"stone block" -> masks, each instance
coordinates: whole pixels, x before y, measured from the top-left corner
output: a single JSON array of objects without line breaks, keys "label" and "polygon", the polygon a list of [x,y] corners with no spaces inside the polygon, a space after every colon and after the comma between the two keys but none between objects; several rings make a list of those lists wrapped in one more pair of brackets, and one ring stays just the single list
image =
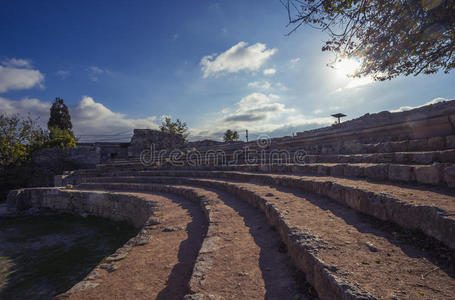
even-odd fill
[{"label": "stone block", "polygon": [[455,188],[455,166],[451,166],[444,168],[443,173],[444,180],[446,184],[450,187]]},{"label": "stone block", "polygon": [[399,181],[410,182],[415,181],[415,177],[414,168],[413,166],[401,165],[390,165],[389,168],[389,177],[388,175],[389,180],[394,181]]},{"label": "stone block", "polygon": [[416,139],[412,140],[409,140],[408,143],[408,151],[422,151],[426,149],[427,141],[426,139]]},{"label": "stone block", "polygon": [[329,152],[329,147],[325,146],[323,146],[321,150],[321,154],[328,154]]},{"label": "stone block", "polygon": [[64,183],[64,179],[68,176],[66,175],[58,175],[54,176],[54,186],[57,187],[63,186],[65,185]]},{"label": "stone block", "polygon": [[329,176],[330,174],[330,167],[325,165],[319,165],[317,169],[317,175],[324,176]]},{"label": "stone block", "polygon": [[446,147],[449,148],[455,148],[455,135],[451,135],[446,137]]},{"label": "stone block", "polygon": [[346,141],[344,144],[344,151],[347,153],[352,153],[350,154],[358,153],[362,153],[363,151],[363,145],[361,144],[357,141]]},{"label": "stone block", "polygon": [[373,163],[390,163],[394,162],[395,158],[395,153],[380,153],[375,156],[374,161],[371,162]]},{"label": "stone block", "polygon": [[355,165],[351,165],[349,164],[345,166],[344,171],[344,176],[351,177],[364,177],[364,173],[365,169],[363,166]]},{"label": "stone block", "polygon": [[376,164],[378,165],[374,165],[366,167],[365,168],[364,173],[367,178],[370,178],[380,180],[385,180],[388,178],[389,166],[388,164]]},{"label": "stone block", "polygon": [[400,163],[408,163],[412,162],[413,158],[413,153],[407,152],[398,152],[396,153],[395,154],[395,162]]},{"label": "stone block", "polygon": [[445,138],[443,137],[432,137],[428,139],[427,146],[429,150],[439,150],[444,149],[445,145]]},{"label": "stone block", "polygon": [[401,141],[397,142],[394,142],[390,143],[391,147],[393,152],[403,152],[408,151],[408,141]]},{"label": "stone block", "polygon": [[439,160],[440,162],[449,163],[455,163],[455,149],[449,149],[451,150],[440,151],[438,157],[439,155]]},{"label": "stone block", "polygon": [[334,166],[331,168],[331,176],[344,176],[344,169],[345,165],[343,164],[339,164]]},{"label": "stone block", "polygon": [[432,165],[423,166],[419,166],[415,167],[415,172],[416,180],[417,182],[425,184],[438,185],[441,183],[442,178],[441,169],[441,165],[438,163],[436,163]]},{"label": "stone block", "polygon": [[375,148],[374,146],[376,145],[372,144],[365,144],[363,145],[364,147],[365,153],[370,153],[375,152]]},{"label": "stone block", "polygon": [[379,144],[378,143],[377,149],[378,151],[376,152],[386,153],[393,152],[392,147],[390,142],[384,142]]},{"label": "stone block", "polygon": [[429,164],[433,163],[436,159],[436,153],[434,152],[421,152],[419,153],[413,153],[411,154],[412,156],[411,160],[409,162],[415,163],[418,164]]}]

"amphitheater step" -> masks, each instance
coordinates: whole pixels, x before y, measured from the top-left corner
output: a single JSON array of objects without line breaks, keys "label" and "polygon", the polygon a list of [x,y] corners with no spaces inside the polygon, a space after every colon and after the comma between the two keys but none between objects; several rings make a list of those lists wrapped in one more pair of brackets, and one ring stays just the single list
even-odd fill
[{"label": "amphitheater step", "polygon": [[59,299],[182,299],[187,293],[187,286],[204,236],[207,231],[207,225],[203,213],[197,204],[172,194],[128,193],[154,202],[158,210],[148,223],[147,230],[151,236],[147,241],[140,240],[138,246],[132,247],[127,256],[119,261],[111,261],[107,259],[88,276],[95,287],[71,292],[66,295],[61,295]]},{"label": "amphitheater step", "polygon": [[419,230],[455,249],[455,196],[453,192],[442,189],[422,189],[410,186],[399,186],[381,183],[374,183],[361,180],[327,177],[298,176],[277,174],[266,174],[242,172],[212,171],[162,170],[158,171],[127,172],[128,175],[135,175],[128,178],[106,177],[85,178],[89,182],[113,182],[121,180],[132,182],[146,182],[151,179],[146,176],[176,176],[218,178],[240,181],[257,181],[263,184],[270,184],[293,188],[305,192],[309,192],[323,196],[348,206],[360,212],[377,218],[383,221],[389,221],[397,224],[406,229]]},{"label": "amphitheater step", "polygon": [[[186,186],[172,186],[164,187],[148,185],[148,190],[172,192],[194,199],[199,199],[203,206],[209,219],[209,228],[199,253],[189,285],[190,291],[189,299],[197,299],[193,297],[209,297],[205,299],[306,299],[305,295],[300,293],[298,284],[295,279],[299,274],[293,267],[280,241],[279,235],[268,224],[264,215],[246,202],[240,201],[225,192]],[[122,186],[109,184],[83,184],[81,188],[124,189],[132,189],[128,184]],[[181,299],[173,297],[159,299]],[[306,293],[311,295],[311,290],[306,290]],[[182,251],[179,255],[185,255]],[[303,287],[299,288],[304,292]]]},{"label": "amphitheater step", "polygon": [[[176,177],[157,177],[143,178],[152,183],[171,183],[179,185],[204,186],[224,191],[249,202],[264,211],[270,223],[276,227],[292,258],[297,266],[305,272],[307,280],[313,285],[321,299],[351,299],[402,298],[415,299],[422,297],[430,299],[449,299],[455,297],[455,277],[453,266],[454,253],[437,244],[423,245],[416,242],[405,232],[393,226],[359,214],[345,206],[313,194],[297,192],[293,189],[284,188],[279,186],[211,179]],[[115,178],[119,183],[93,183],[81,184],[83,188],[103,186],[110,189],[153,190],[155,185],[151,184],[129,183],[127,178]],[[133,182],[139,178],[130,178]]]},{"label": "amphitheater step", "polygon": [[[385,181],[432,186],[455,187],[455,164],[437,163],[429,165],[403,165],[382,163],[309,163],[307,164],[258,164],[236,165],[202,166],[186,167],[188,169],[215,170],[240,171],[283,173],[310,175],[342,177],[355,178],[364,178],[377,181]],[[139,165],[136,167],[130,167],[124,168],[118,166],[112,169],[80,170],[73,173],[74,175],[91,176],[98,176],[109,172],[110,174],[121,172],[126,170],[135,171],[157,169],[155,168]],[[168,167],[162,167],[159,169],[171,169],[174,167],[170,166]]]}]

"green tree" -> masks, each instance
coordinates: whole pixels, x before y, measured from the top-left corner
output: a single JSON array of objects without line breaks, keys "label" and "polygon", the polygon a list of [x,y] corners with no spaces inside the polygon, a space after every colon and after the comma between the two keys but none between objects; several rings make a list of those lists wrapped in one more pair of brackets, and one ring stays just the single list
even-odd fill
[{"label": "green tree", "polygon": [[72,130],[72,126],[71,119],[68,109],[68,107],[64,104],[64,100],[60,98],[56,98],[50,109],[50,115],[49,120],[47,125],[49,130],[56,127],[65,130]]},{"label": "green tree", "polygon": [[49,140],[48,147],[71,148],[75,147],[77,141],[72,131],[72,127],[71,118],[68,108],[64,103],[63,99],[59,98],[56,98],[50,109],[50,115],[49,120],[47,125],[49,130]]},{"label": "green tree", "polygon": [[48,147],[69,148],[75,148],[76,146],[77,140],[73,135],[71,131],[58,128],[59,127],[53,127],[50,132],[49,135],[49,140],[47,146]]},{"label": "green tree", "polygon": [[177,120],[173,122],[170,117],[165,117],[160,127],[160,131],[181,136],[185,140],[186,140],[189,134],[188,132],[188,128],[186,122],[181,122],[178,118]]},{"label": "green tree", "polygon": [[17,166],[22,164],[27,161],[30,157],[31,152],[41,147],[47,143],[47,138],[46,134],[39,126],[36,121],[29,116],[26,118],[21,118],[18,114],[14,115],[0,114],[0,168],[7,168],[14,165]]},{"label": "green tree", "polygon": [[30,116],[24,118],[18,115],[14,115],[0,114],[0,201],[6,197],[7,192],[11,189],[27,186],[33,179],[33,174],[31,166],[31,158],[33,152],[47,145],[48,139],[47,133],[37,124],[36,120],[31,119]]},{"label": "green tree", "polygon": [[227,129],[223,137],[225,143],[226,142],[230,142],[237,141],[239,138],[238,132],[237,131],[233,131],[229,129]]},{"label": "green tree", "polygon": [[359,57],[362,63],[360,69],[353,76],[362,76],[370,75],[377,80],[390,79],[400,75],[406,75],[430,74],[442,70],[447,73],[455,67],[455,0],[417,0],[395,1],[353,0],[281,0],[288,12],[289,22],[288,26],[292,26],[289,35],[303,25],[308,25],[328,33],[329,37],[322,49],[324,51],[331,51],[336,54],[333,63],[345,57]]}]

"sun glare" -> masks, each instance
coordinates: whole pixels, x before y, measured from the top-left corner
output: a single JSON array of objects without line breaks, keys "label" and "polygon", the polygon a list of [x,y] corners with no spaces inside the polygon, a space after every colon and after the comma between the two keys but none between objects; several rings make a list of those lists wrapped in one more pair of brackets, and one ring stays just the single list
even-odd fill
[{"label": "sun glare", "polygon": [[339,76],[346,77],[349,75],[353,75],[360,67],[360,63],[358,60],[351,58],[347,59],[344,59],[338,62],[334,65],[334,68]]}]

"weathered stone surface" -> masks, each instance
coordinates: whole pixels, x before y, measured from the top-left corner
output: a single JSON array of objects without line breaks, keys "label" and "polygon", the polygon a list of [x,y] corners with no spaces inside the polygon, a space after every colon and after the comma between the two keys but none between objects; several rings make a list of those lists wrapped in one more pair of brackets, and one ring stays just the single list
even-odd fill
[{"label": "weathered stone surface", "polygon": [[427,184],[437,185],[441,183],[441,165],[439,164],[432,164],[434,165],[424,166],[419,166],[415,167],[415,173],[417,182]]},{"label": "weathered stone surface", "polygon": [[443,149],[445,145],[445,141],[444,137],[432,137],[430,138],[429,138],[427,143],[428,149],[434,150]]},{"label": "weathered stone surface", "polygon": [[153,144],[155,150],[161,150],[166,149],[168,150],[177,148],[181,148],[185,145],[185,141],[183,137],[179,135],[173,134],[168,133],[157,130],[145,129],[135,129],[134,134],[131,140],[130,146],[128,151],[130,156],[138,157],[143,150],[150,150]]},{"label": "weathered stone surface", "polygon": [[449,149],[451,150],[447,150],[439,152],[439,160],[442,162],[447,162],[454,163],[455,161],[455,149]]},{"label": "weathered stone surface", "polygon": [[389,168],[389,174],[388,178],[391,180],[396,181],[401,181],[410,182],[415,180],[414,168],[413,166],[401,165],[390,165]]},{"label": "weathered stone surface", "polygon": [[408,151],[421,151],[426,149],[427,143],[427,139],[414,139],[408,141]]},{"label": "weathered stone surface", "polygon": [[342,176],[344,175],[344,171],[345,165],[341,164],[340,164],[333,166],[331,169],[331,176]]},{"label": "weathered stone surface", "polygon": [[349,165],[345,165],[344,170],[344,176],[349,177],[360,177],[360,178],[365,176],[364,171],[365,173],[365,169],[363,166],[355,165],[351,165],[347,164]]},{"label": "weathered stone surface", "polygon": [[420,152],[416,153],[411,153],[412,157],[412,158],[409,162],[420,164],[430,164],[436,160],[436,153],[432,152]]},{"label": "weathered stone surface", "polygon": [[330,169],[332,169],[328,166],[320,165],[319,167],[318,165],[317,171],[317,175],[325,176],[330,175]]},{"label": "weathered stone surface", "polygon": [[366,167],[364,172],[366,177],[374,179],[383,180],[389,179],[388,178],[389,168],[389,164],[377,164],[379,165],[375,165]]},{"label": "weathered stone surface", "polygon": [[103,217],[117,221],[124,221],[138,228],[143,226],[155,209],[153,203],[137,196],[121,193],[95,192],[88,192],[58,188],[31,188],[31,189],[12,190],[8,195],[7,202],[8,210],[19,213],[26,213],[31,209],[48,209],[57,211],[82,215],[83,214],[93,215]]},{"label": "weathered stone surface", "polygon": [[446,137],[446,147],[449,148],[455,148],[455,135],[451,135]]},{"label": "weathered stone surface", "polygon": [[444,174],[444,180],[446,184],[450,187],[455,187],[455,166],[449,166],[451,167],[446,167],[443,172]]},{"label": "weathered stone surface", "polygon": [[408,147],[408,142],[406,139],[405,141],[393,142],[389,144],[391,144],[391,148],[393,152],[403,152],[407,151]]}]

